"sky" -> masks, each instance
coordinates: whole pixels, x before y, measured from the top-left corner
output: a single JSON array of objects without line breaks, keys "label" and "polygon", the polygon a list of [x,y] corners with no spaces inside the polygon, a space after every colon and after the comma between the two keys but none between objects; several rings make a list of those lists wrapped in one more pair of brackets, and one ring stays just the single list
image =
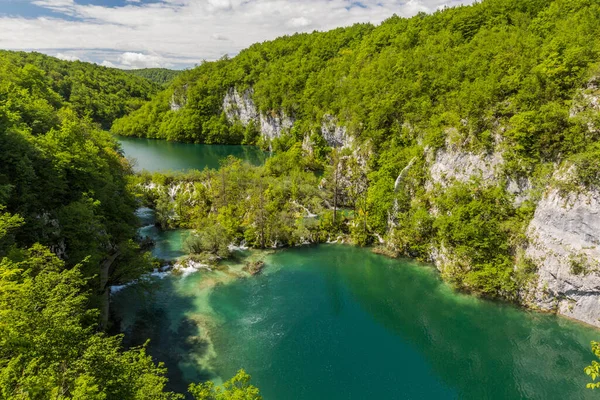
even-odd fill
[{"label": "sky", "polygon": [[433,12],[441,8],[473,3],[472,0],[215,0],[0,0],[0,49],[37,51],[67,60],[80,60],[125,69],[157,67],[180,69],[192,67],[204,60],[214,60],[226,55],[233,56],[251,44],[298,32],[323,31],[360,22],[377,24],[395,14],[409,18],[419,12]]}]

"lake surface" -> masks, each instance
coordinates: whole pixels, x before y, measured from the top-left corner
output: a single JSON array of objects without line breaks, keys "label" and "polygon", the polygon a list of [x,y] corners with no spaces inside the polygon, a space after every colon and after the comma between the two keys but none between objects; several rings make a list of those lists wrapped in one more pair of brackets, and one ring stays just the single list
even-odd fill
[{"label": "lake surface", "polygon": [[232,377],[239,368],[246,369],[266,400],[367,399],[582,399],[597,397],[597,393],[585,388],[587,379],[582,369],[593,359],[588,342],[600,338],[600,331],[554,316],[534,313],[456,293],[441,281],[433,268],[407,261],[391,260],[364,249],[338,245],[292,249],[270,253],[252,253],[252,257],[263,257],[267,265],[262,274],[254,277],[242,276],[240,268],[244,261],[230,263],[227,270],[155,277],[117,292],[112,296],[113,306],[129,345],[138,345],[151,338],[150,351],[157,360],[167,363],[171,388],[184,392],[189,382]]},{"label": "lake surface", "polygon": [[[528,312],[505,304],[495,303],[456,293],[441,281],[433,268],[406,261],[388,259],[364,249],[345,246],[324,245],[267,253],[238,251],[239,259],[227,263],[221,270],[177,273],[154,273],[132,285],[115,289],[111,297],[115,320],[124,333],[126,345],[141,345],[150,337],[150,353],[169,368],[170,389],[185,392],[189,383],[212,379],[218,383],[233,376],[239,368],[245,368],[266,400],[366,399],[593,399],[598,395],[584,387],[588,381],[582,370],[593,358],[588,342],[600,339],[600,331],[554,316]],[[147,139],[120,138],[125,155],[138,159],[137,170],[177,170],[215,168],[221,158],[232,154],[256,165],[264,161],[264,153],[252,147],[183,144]],[[190,230],[161,231],[154,224],[154,212],[142,207],[137,212],[141,222],[140,235],[152,238],[156,244],[152,251],[157,258],[171,260],[184,255],[182,246]],[[266,266],[261,275],[250,277],[241,270],[247,259],[263,259]]]},{"label": "lake surface", "polygon": [[143,238],[149,238],[153,240],[154,245],[151,251],[154,257],[164,260],[173,260],[186,254],[183,250],[183,245],[185,241],[190,234],[192,230],[179,229],[164,231],[155,225],[155,211],[147,207],[143,207],[136,210],[136,214],[139,219],[142,226],[138,230],[138,234]]},{"label": "lake surface", "polygon": [[219,161],[231,155],[255,165],[261,165],[269,155],[257,147],[236,145],[214,145],[179,143],[162,140],[117,136],[118,140],[126,157],[134,161],[134,170],[138,172],[143,170],[152,171],[179,171],[192,169],[219,168]]}]

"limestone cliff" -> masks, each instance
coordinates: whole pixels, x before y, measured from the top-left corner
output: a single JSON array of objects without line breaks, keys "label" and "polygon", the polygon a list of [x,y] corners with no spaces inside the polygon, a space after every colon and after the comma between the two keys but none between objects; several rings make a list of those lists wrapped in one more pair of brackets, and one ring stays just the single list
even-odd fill
[{"label": "limestone cliff", "polygon": [[527,233],[530,243],[526,253],[538,267],[538,277],[526,299],[529,304],[544,310],[555,311],[561,314],[600,327],[600,192],[596,190],[584,190],[575,193],[561,194],[559,190],[553,188],[547,192],[537,206],[534,217],[529,226]]},{"label": "limestone cliff", "polygon": [[244,126],[248,125],[252,120],[258,126],[264,139],[270,140],[280,137],[283,132],[290,129],[294,123],[294,119],[283,112],[274,110],[266,114],[260,113],[253,99],[253,89],[248,89],[241,93],[234,88],[230,88],[223,99],[223,110],[231,123],[238,121]]},{"label": "limestone cliff", "polygon": [[[526,233],[528,244],[525,250],[525,256],[538,269],[529,287],[521,292],[521,301],[530,307],[553,312],[600,327],[600,190],[565,186],[562,191],[556,183],[563,179],[557,171],[552,180],[554,184],[548,187],[541,200],[537,203],[534,216],[529,225]],[[446,187],[457,181],[464,182],[474,177],[480,178],[483,184],[496,184],[502,181],[503,173],[502,169],[503,161],[501,154],[477,154],[444,149],[429,157],[429,188],[436,184]],[[531,184],[529,179],[508,180],[507,191],[515,195],[515,208],[525,199],[530,198]],[[443,245],[432,247],[430,258],[442,272],[447,264],[452,265],[453,255]]]},{"label": "limestone cliff", "polygon": [[[247,126],[250,122],[254,122],[259,129],[263,138],[268,141],[280,137],[282,133],[289,130],[293,127],[295,120],[293,116],[288,115],[282,110],[274,110],[264,113],[260,112],[253,99],[254,92],[252,88],[247,89],[241,93],[235,88],[230,88],[224,97],[222,107],[228,119],[231,123],[240,122],[243,126]],[[323,114],[320,133],[330,147],[350,147],[353,142],[352,138],[348,133],[346,127],[339,124],[337,119],[332,114]]]}]

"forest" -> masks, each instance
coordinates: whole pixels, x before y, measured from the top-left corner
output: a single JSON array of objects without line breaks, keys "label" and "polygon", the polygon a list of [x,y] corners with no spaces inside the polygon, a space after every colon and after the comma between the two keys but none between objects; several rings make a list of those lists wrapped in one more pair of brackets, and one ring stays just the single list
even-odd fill
[{"label": "forest", "polygon": [[[127,185],[132,170],[111,134],[101,129],[102,125],[136,107],[158,88],[148,81],[118,71],[79,62],[70,63],[38,54],[1,52],[0,58],[0,253],[0,399],[174,399],[182,396],[166,391],[165,367],[153,361],[143,348],[123,349],[120,336],[110,336],[104,333],[108,323],[107,297],[110,285],[131,280],[152,269],[154,262],[149,255],[141,250],[136,240],[137,221],[133,213],[137,205]],[[257,390],[249,384],[249,376],[242,371],[222,388],[208,383],[191,386],[190,391],[196,399],[213,399],[237,392],[258,398]]]},{"label": "forest", "polygon": [[142,69],[126,70],[125,72],[129,73],[136,76],[144,78],[150,81],[164,86],[171,82],[175,77],[182,72],[177,70],[172,70],[164,68],[144,68]]},{"label": "forest", "polygon": [[[170,86],[136,111],[115,121],[111,129],[116,134],[199,143],[255,144],[279,154],[260,174],[274,194],[291,177],[285,160],[296,157],[296,176],[312,172],[325,179],[317,184],[326,190],[300,204],[314,213],[321,209],[323,218],[302,219],[302,224],[314,225],[329,233],[326,238],[313,231],[310,237],[319,242],[346,235],[344,240],[367,246],[385,241],[385,253],[430,260],[433,248],[443,248],[450,257],[441,269],[443,277],[460,289],[486,296],[519,301],[519,292],[535,275],[535,266],[522,252],[526,246],[525,231],[545,187],[557,185],[567,192],[575,187],[599,187],[598,113],[585,102],[598,91],[600,6],[592,0],[490,0],[470,6],[447,9],[407,19],[393,16],[378,26],[359,24],[326,32],[292,35],[253,45],[233,58],[207,62],[176,77]],[[485,158],[501,154],[503,162],[494,181],[429,182],[427,167],[440,151],[473,153]],[[345,128],[348,144],[333,151],[324,134],[324,126],[332,122]],[[289,202],[271,206],[279,213],[301,217],[300,207]],[[345,211],[335,227],[322,227],[337,203]],[[517,201],[517,194],[508,190],[510,182],[529,185],[526,201]],[[216,214],[221,203],[210,201],[212,213],[195,210],[185,223]],[[293,244],[306,236],[281,232],[271,242]],[[554,171],[571,168],[572,180],[556,182]],[[239,118],[251,99],[259,116]],[[233,89],[243,99],[236,105],[225,104]],[[266,136],[261,131],[279,123],[281,134]],[[244,224],[232,237],[247,240]],[[286,173],[278,179],[267,171],[280,169]],[[233,214],[239,220],[248,215],[245,209]],[[174,219],[167,226],[180,224]]]},{"label": "forest", "polygon": [[[292,35],[253,45],[231,58],[226,57],[180,73],[159,69],[122,71],[77,61],[63,61],[37,53],[0,51],[0,374],[0,399],[171,399],[184,397],[166,390],[165,366],[155,363],[143,348],[123,349],[121,336],[108,336],[108,287],[134,280],[157,266],[157,261],[140,247],[134,210],[142,203],[154,207],[162,229],[185,227],[199,230],[186,244],[189,253],[227,258],[231,242],[259,248],[339,241],[373,247],[386,254],[430,261],[432,248],[444,249],[449,259],[440,274],[456,288],[487,297],[518,302],[520,293],[537,269],[524,254],[525,231],[544,188],[553,184],[566,191],[600,188],[599,113],[585,101],[600,89],[600,4],[593,0],[486,0],[472,6],[452,8],[408,18],[393,16],[377,26],[362,24],[327,31]],[[226,159],[220,169],[174,174],[134,174],[112,134],[196,143],[249,144],[273,151],[265,166],[251,167],[236,159]],[[442,148],[504,157],[499,180],[429,183],[426,166]],[[261,399],[244,370],[219,388],[209,382],[190,385],[189,395],[197,399]],[[250,95],[259,115],[252,120],[231,119],[222,104],[232,90]],[[323,133],[324,120],[345,127],[349,145],[331,145]],[[263,135],[261,121],[292,121],[276,138]],[[530,183],[527,199],[518,202],[506,183],[525,179]],[[557,170],[570,170],[570,180],[554,182]],[[189,188],[171,197],[165,192],[170,185]]]}]

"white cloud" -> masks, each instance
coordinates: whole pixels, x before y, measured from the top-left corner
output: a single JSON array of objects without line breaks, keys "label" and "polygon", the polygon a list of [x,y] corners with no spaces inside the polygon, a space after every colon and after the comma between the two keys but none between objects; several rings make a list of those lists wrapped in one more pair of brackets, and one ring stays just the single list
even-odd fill
[{"label": "white cloud", "polygon": [[58,53],[57,53],[53,56],[62,60],[71,61],[77,61],[81,59],[77,56],[72,54]]},{"label": "white cloud", "polygon": [[216,59],[226,54],[234,54],[253,43],[271,39],[282,35],[315,30],[326,30],[359,22],[379,23],[393,14],[409,16],[421,11],[432,12],[441,7],[472,3],[474,0],[363,0],[358,7],[355,0],[161,0],[157,2],[146,3],[130,0],[122,7],[77,4],[78,0],[32,0],[34,4],[64,15],[70,18],[47,17],[31,18],[8,16],[0,16],[0,25],[3,33],[0,37],[0,48],[44,51],[49,54],[74,54],[84,60],[99,62],[105,61],[121,67],[136,68],[151,66],[163,66],[182,67],[193,65],[203,59]]},{"label": "white cloud", "polygon": [[220,34],[215,33],[211,35],[211,38],[215,40],[225,41],[230,40],[229,38],[225,36]]},{"label": "white cloud", "polygon": [[156,55],[148,55],[141,53],[129,52],[125,52],[118,57],[118,60],[121,65],[127,68],[139,69],[142,68],[152,68],[164,66],[169,66],[168,62],[160,56]]},{"label": "white cloud", "polygon": [[111,62],[107,60],[105,60],[99,65],[111,68],[117,68],[117,65],[116,65]]},{"label": "white cloud", "polygon": [[300,28],[309,26],[311,24],[311,20],[305,17],[296,17],[298,18],[293,18],[289,20],[289,24],[291,27]]}]

